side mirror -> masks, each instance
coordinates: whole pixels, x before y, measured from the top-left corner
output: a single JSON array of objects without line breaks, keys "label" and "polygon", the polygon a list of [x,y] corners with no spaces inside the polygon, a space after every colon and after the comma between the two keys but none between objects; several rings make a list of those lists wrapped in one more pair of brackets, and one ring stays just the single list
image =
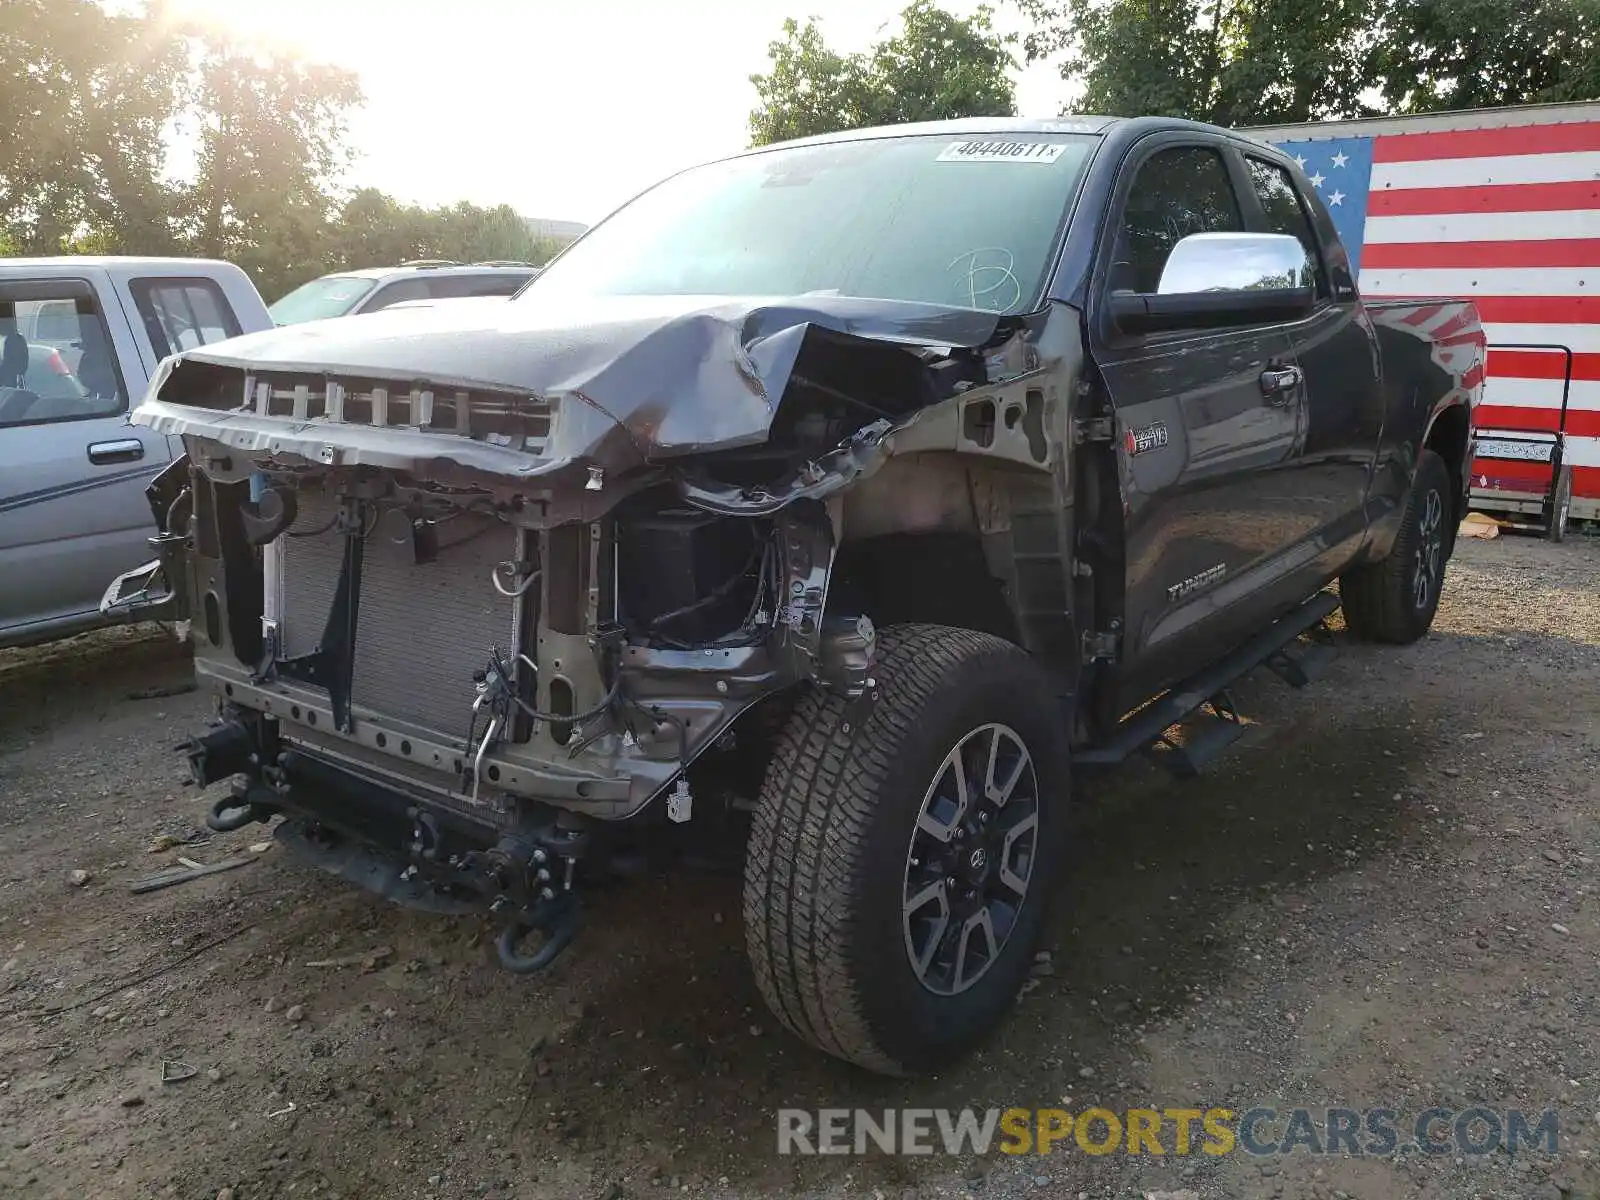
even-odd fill
[{"label": "side mirror", "polygon": [[1130,333],[1225,327],[1296,319],[1310,312],[1315,302],[1313,266],[1301,241],[1289,235],[1249,233],[1198,233],[1182,238],[1169,255],[1155,293],[1112,293],[1110,310],[1120,330]]}]

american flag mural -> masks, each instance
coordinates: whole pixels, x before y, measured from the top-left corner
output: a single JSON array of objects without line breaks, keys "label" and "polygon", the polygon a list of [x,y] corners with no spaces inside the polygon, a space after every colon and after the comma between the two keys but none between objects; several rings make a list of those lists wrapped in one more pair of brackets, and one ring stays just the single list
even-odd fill
[{"label": "american flag mural", "polygon": [[[1358,270],[1360,289],[1369,298],[1456,297],[1475,300],[1489,341],[1488,377],[1476,424],[1482,435],[1497,429],[1556,430],[1566,358],[1561,353],[1493,348],[1503,343],[1560,345],[1574,352],[1567,422],[1566,461],[1573,465],[1574,516],[1600,516],[1600,109],[1595,104],[1583,119],[1543,123],[1467,128],[1471,114],[1415,121],[1417,131],[1343,135],[1361,125],[1330,126],[1330,136],[1307,136],[1315,127],[1262,131],[1265,137],[1297,160],[1326,204]],[[1479,459],[1474,465],[1474,485],[1541,494],[1550,481],[1546,463]],[[1411,123],[1385,122],[1385,131]],[[1538,109],[1522,115],[1536,121]]]}]

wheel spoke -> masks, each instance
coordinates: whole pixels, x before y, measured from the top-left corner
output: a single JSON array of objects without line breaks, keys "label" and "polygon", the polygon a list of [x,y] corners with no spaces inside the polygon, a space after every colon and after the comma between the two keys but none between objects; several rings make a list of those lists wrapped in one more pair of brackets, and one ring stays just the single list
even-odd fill
[{"label": "wheel spoke", "polygon": [[955,985],[958,991],[977,977],[968,974],[968,963],[971,955],[977,948],[973,940],[981,935],[983,959],[978,968],[980,975],[1000,951],[989,909],[985,908],[972,915],[962,926],[956,954],[954,977]]},{"label": "wheel spoke", "polygon": [[967,774],[959,754],[951,762],[951,768],[956,784],[956,811],[949,823],[952,830],[966,820],[971,802]]},{"label": "wheel spoke", "polygon": [[[950,910],[948,892],[943,879],[931,883],[905,902],[904,910],[906,922],[907,948],[919,979],[924,978],[937,952],[949,926]],[[917,916],[935,902],[939,910],[933,915],[923,948],[919,951],[911,940],[911,922],[915,919],[929,919]]]},{"label": "wheel spoke", "polygon": [[987,799],[999,806],[1005,806],[1025,771],[1031,764],[1025,752],[1018,753],[1003,782],[996,779],[1000,749],[1005,739],[997,727],[993,733],[985,780],[985,794]]},{"label": "wheel spoke", "polygon": [[[1026,894],[1034,858],[1033,837],[1038,825],[1037,812],[1032,814],[1006,831],[1002,848],[999,867],[999,878],[1002,884],[1021,898]],[[1021,871],[1016,870],[1013,861],[1019,843],[1025,837],[1029,839],[1028,844],[1021,848],[1026,855],[1026,864]]]},{"label": "wheel spoke", "polygon": [[934,880],[914,895],[905,901],[905,911],[908,916],[915,915],[928,905],[935,902],[939,903],[942,911],[947,914],[949,910],[948,891],[943,878]]},{"label": "wheel spoke", "polygon": [[917,825],[920,830],[941,842],[950,842],[953,832],[953,826],[942,824],[928,811],[924,810],[918,817]]},{"label": "wheel spoke", "polygon": [[[953,755],[944,763],[917,820],[918,829],[942,843],[949,843],[960,825],[966,818],[969,805],[968,788],[959,758]],[[940,786],[949,777],[953,777],[955,784],[955,798],[942,793]],[[935,802],[940,802],[940,809],[954,807],[947,820],[942,820],[934,808]]]}]

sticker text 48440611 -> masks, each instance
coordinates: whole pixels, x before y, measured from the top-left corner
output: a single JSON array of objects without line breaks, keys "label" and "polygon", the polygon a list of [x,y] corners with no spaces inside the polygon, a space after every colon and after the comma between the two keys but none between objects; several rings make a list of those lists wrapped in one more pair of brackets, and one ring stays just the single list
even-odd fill
[{"label": "sticker text 48440611", "polygon": [[939,155],[937,161],[945,162],[956,161],[1054,163],[1065,150],[1065,142],[1031,142],[1004,140],[973,139],[950,143]]}]

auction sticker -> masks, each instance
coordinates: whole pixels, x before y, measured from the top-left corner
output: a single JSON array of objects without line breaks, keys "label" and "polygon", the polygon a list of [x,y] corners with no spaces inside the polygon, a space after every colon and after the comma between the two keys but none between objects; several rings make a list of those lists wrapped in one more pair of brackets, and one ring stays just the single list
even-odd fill
[{"label": "auction sticker", "polygon": [[1052,163],[1058,159],[1065,149],[1065,142],[1032,142],[1001,140],[966,140],[952,143],[939,154],[937,161],[1021,162]]}]

